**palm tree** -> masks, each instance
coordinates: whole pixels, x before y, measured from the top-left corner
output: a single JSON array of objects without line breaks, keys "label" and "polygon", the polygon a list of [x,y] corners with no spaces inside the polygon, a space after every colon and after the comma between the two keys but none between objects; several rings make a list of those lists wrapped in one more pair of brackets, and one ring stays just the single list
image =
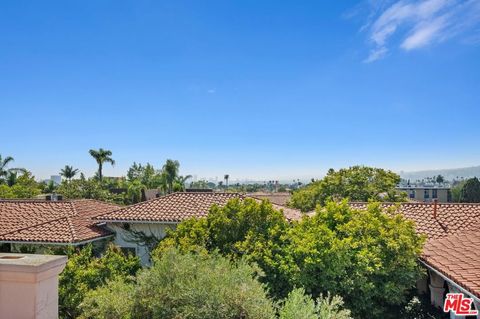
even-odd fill
[{"label": "palm tree", "polygon": [[105,163],[109,163],[113,166],[115,162],[112,158],[112,152],[109,150],[104,150],[103,148],[99,148],[101,149],[95,150],[93,149],[89,150],[89,154],[95,159],[98,165],[98,177],[100,181],[102,181],[103,175],[102,176],[103,164]]},{"label": "palm tree", "polygon": [[229,174],[225,174],[224,176],[225,182],[225,186],[227,190],[228,188],[228,184]]},{"label": "palm tree", "polygon": [[186,191],[185,190],[186,181],[192,177],[192,175],[188,175],[184,176],[178,176],[176,180],[176,181],[180,186],[182,190],[182,191]]},{"label": "palm tree", "polygon": [[167,192],[172,194],[173,190],[173,184],[177,177],[178,177],[179,167],[180,166],[179,162],[175,160],[167,159],[167,160],[163,167],[163,173],[165,180],[165,181],[167,188]]},{"label": "palm tree", "polygon": [[0,179],[2,179],[6,178],[9,172],[9,169],[7,169],[8,164],[14,161],[13,157],[8,156],[4,158],[0,155]]},{"label": "palm tree", "polygon": [[9,178],[10,182],[16,180],[17,174],[19,172],[23,173],[27,172],[25,169],[21,168],[7,168],[10,163],[14,161],[13,157],[8,156],[4,158],[0,155],[0,183],[4,183]]},{"label": "palm tree", "polygon": [[74,169],[73,166],[65,165],[65,167],[60,171],[60,175],[64,177],[69,181],[78,173],[79,169]]}]

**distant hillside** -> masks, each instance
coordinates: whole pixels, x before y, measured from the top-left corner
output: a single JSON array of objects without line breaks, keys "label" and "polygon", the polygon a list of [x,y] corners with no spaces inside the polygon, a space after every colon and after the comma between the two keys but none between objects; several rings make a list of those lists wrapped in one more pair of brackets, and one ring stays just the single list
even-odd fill
[{"label": "distant hillside", "polygon": [[446,180],[451,181],[455,179],[463,178],[480,177],[480,166],[475,166],[471,167],[459,168],[451,169],[447,169],[429,170],[410,172],[402,172],[404,171],[398,172],[400,176],[405,179],[409,179],[412,181],[421,180],[427,177],[432,177],[438,175],[442,175]]}]

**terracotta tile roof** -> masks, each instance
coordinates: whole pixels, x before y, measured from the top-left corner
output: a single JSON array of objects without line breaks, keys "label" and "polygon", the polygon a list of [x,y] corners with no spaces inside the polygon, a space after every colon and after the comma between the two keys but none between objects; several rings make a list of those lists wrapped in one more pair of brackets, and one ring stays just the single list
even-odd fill
[{"label": "terracotta tile roof", "polygon": [[[215,204],[223,206],[230,200],[236,198],[242,199],[247,197],[245,195],[237,193],[201,192],[178,192],[119,209],[110,213],[94,218],[103,221],[120,221],[171,222],[176,223],[181,221],[190,217],[201,217],[206,216],[211,206]],[[272,204],[275,209],[282,210],[287,219],[296,219],[300,218],[301,214],[298,210]]]},{"label": "terracotta tile roof", "polygon": [[76,243],[106,236],[111,235],[109,231],[96,225],[98,222],[92,220],[91,218],[98,215],[106,213],[119,208],[119,206],[99,201],[91,200],[55,201],[33,200],[0,200],[0,241],[15,242],[41,242],[64,243]]},{"label": "terracotta tile roof", "polygon": [[[400,204],[388,203],[381,203],[384,210],[399,204],[399,208],[395,211],[402,214],[407,218],[415,222],[416,226],[417,232],[427,235],[428,239],[441,238],[450,235],[476,229],[476,224],[480,222],[480,204],[437,203],[436,214],[436,218],[434,218],[434,203],[423,203],[408,202]],[[368,204],[364,203],[352,202],[349,206],[359,209],[365,209]]]},{"label": "terracotta tile roof", "polygon": [[287,192],[267,193],[269,192],[255,192],[253,193],[247,193],[246,196],[254,198],[261,199],[259,200],[267,199],[273,204],[284,206],[288,204],[287,203],[290,199],[291,198],[291,194]]},{"label": "terracotta tile roof", "polygon": [[459,234],[447,236],[443,238],[429,240],[426,244],[421,259],[428,265],[437,270],[450,279],[476,296],[480,298],[480,223],[475,231],[470,231]]}]

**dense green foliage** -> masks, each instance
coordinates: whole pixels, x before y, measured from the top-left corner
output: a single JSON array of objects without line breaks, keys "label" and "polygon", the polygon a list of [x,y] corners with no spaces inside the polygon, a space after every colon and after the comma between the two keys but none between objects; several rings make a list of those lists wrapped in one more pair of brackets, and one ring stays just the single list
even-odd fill
[{"label": "dense green foliage", "polygon": [[389,308],[407,303],[407,292],[415,283],[421,272],[417,263],[424,239],[416,235],[413,223],[404,219],[401,215],[390,216],[382,212],[378,204],[371,204],[366,211],[352,210],[345,200],[340,203],[329,202],[312,217],[305,217],[299,222],[287,223],[280,212],[275,211],[268,202],[259,203],[253,200],[238,201],[233,199],[223,208],[213,206],[207,218],[197,219],[190,219],[183,222],[161,242],[153,255],[160,256],[170,247],[177,247],[182,251],[217,251],[234,260],[242,259],[259,266],[265,275],[259,279],[267,284],[273,297],[280,299],[287,295],[293,287],[303,287],[307,293],[315,297],[329,292],[344,297],[347,306],[357,318],[384,318],[388,316]]},{"label": "dense green foliage", "polygon": [[414,286],[421,273],[417,261],[422,248],[424,239],[416,235],[413,223],[404,219],[401,215],[397,214],[391,217],[382,212],[378,204],[370,204],[367,210],[355,210],[350,208],[346,201],[339,204],[332,202],[327,203],[325,209],[320,209],[312,218],[305,218],[292,229],[289,236],[291,241],[287,254],[294,260],[294,264],[298,271],[294,273],[294,284],[305,288],[307,292],[315,296],[319,294],[329,292],[343,296],[348,307],[358,318],[387,318],[389,313],[389,308],[407,302],[407,291]]},{"label": "dense green foliage", "polygon": [[460,194],[460,202],[469,203],[476,203],[480,202],[480,182],[478,178],[475,177],[470,179],[466,180],[462,186]]},{"label": "dense green foliage", "polygon": [[56,192],[63,195],[65,199],[93,199],[112,202],[120,203],[124,203],[124,197],[121,195],[112,194],[104,184],[105,182],[101,182],[94,178],[87,179],[81,174],[79,179],[63,181],[61,185],[56,189]]},{"label": "dense green foliage", "polygon": [[153,254],[157,256],[161,255],[163,250],[172,247],[177,247],[183,252],[196,251],[200,248],[209,251],[217,250],[222,254],[234,259],[239,259],[243,257],[248,261],[259,265],[264,272],[264,276],[261,280],[269,283],[270,288],[274,295],[285,296],[292,288],[291,284],[287,277],[289,268],[287,259],[285,259],[286,246],[288,242],[287,236],[290,226],[281,212],[274,210],[268,202],[258,202],[252,199],[246,199],[242,201],[235,199],[230,201],[223,207],[213,206],[206,218],[197,218],[189,219],[179,224],[176,231],[170,233],[160,244]]},{"label": "dense green foliage", "polygon": [[25,172],[18,177],[16,172],[12,173],[13,172],[9,173],[10,182],[5,184],[0,182],[0,198],[32,198],[41,193],[41,185],[35,181],[33,177],[30,172]]},{"label": "dense green foliage", "polygon": [[[113,281],[106,287],[89,294],[82,307],[83,318],[140,318],[163,319],[186,318],[193,319],[216,318],[256,318],[261,319],[273,318],[275,309],[272,303],[268,298],[263,286],[255,278],[255,270],[242,260],[234,264],[218,255],[180,254],[174,250],[168,250],[160,258],[156,260],[152,268],[142,271],[138,277],[135,284],[127,284]],[[123,303],[119,296],[124,296]]]},{"label": "dense green foliage", "polygon": [[107,281],[118,279],[125,281],[131,276],[135,275],[141,266],[138,257],[123,254],[119,249],[112,245],[110,245],[100,258],[94,257],[93,247],[89,245],[78,251],[71,247],[67,252],[68,256],[67,264],[60,276],[59,283],[59,309],[61,318],[76,318],[82,313],[79,307],[88,292],[107,283]]},{"label": "dense green foliage", "polygon": [[88,293],[81,306],[83,319],[144,319],[178,319],[182,318],[197,319],[242,319],[246,318],[255,319],[295,318],[308,319],[350,319],[349,311],[343,309],[343,303],[340,297],[319,298],[316,303],[301,290],[294,290],[280,305],[269,299],[264,285],[257,281],[259,270],[242,259],[232,262],[216,253],[208,254],[189,253],[181,254],[177,249],[167,249],[156,259],[152,268],[143,270],[137,277],[135,282],[126,282],[121,278],[111,281],[106,285]]},{"label": "dense green foliage", "polygon": [[314,210],[317,204],[323,205],[330,199],[339,199],[348,198],[353,201],[367,201],[371,200],[380,201],[402,201],[406,199],[406,194],[400,194],[395,189],[396,185],[401,181],[399,175],[387,170],[363,166],[354,166],[347,169],[341,169],[337,171],[330,169],[327,174],[323,179],[315,181],[293,193],[290,203],[291,206],[299,209],[305,212]]},{"label": "dense green foliage", "polygon": [[337,296],[330,297],[330,295],[324,298],[323,297],[319,297],[316,302],[309,296],[305,295],[305,291],[300,288],[291,291],[286,299],[283,303],[283,305],[279,312],[279,319],[299,319],[297,318],[306,319],[349,319],[351,318],[349,310],[343,309],[343,301],[341,297]]}]

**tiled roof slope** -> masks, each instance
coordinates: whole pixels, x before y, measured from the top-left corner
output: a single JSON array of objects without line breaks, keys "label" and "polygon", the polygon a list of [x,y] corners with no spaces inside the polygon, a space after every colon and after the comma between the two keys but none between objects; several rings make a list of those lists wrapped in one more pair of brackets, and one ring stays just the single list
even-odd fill
[{"label": "tiled roof slope", "polygon": [[[396,212],[403,214],[406,218],[415,222],[416,226],[417,232],[424,234],[430,239],[442,238],[449,235],[461,233],[467,231],[476,229],[476,224],[480,223],[480,204],[437,203],[436,212],[436,217],[434,217],[435,203],[423,203],[408,202],[400,204],[388,203],[381,204],[385,210],[398,204],[399,206]],[[359,209],[365,209],[368,204],[364,203],[352,202],[349,206]]]},{"label": "tiled roof slope", "polygon": [[254,198],[261,199],[259,200],[267,199],[273,204],[284,206],[288,204],[287,203],[290,199],[291,198],[291,194],[287,192],[279,192],[275,193],[263,192],[255,192],[253,193],[247,193],[247,195],[246,196]]},{"label": "tiled roof slope", "polygon": [[[94,218],[103,221],[116,221],[175,222],[179,222],[190,217],[201,217],[206,216],[213,203],[223,207],[230,200],[236,198],[242,199],[247,197],[241,194],[236,193],[200,192],[178,192],[116,210],[110,213]],[[282,210],[287,219],[300,219],[301,213],[297,210],[273,204],[274,209]]]},{"label": "tiled roof slope", "polygon": [[426,244],[421,259],[428,265],[436,269],[453,281],[480,298],[480,227],[477,227],[477,230],[449,236],[439,239],[429,240]]},{"label": "tiled roof slope", "polygon": [[118,209],[119,206],[99,201],[92,200],[55,201],[33,200],[0,200],[0,241],[17,242],[40,242],[63,243],[76,243],[111,235],[109,231],[101,227],[97,226],[97,222],[92,221],[92,217]]}]

